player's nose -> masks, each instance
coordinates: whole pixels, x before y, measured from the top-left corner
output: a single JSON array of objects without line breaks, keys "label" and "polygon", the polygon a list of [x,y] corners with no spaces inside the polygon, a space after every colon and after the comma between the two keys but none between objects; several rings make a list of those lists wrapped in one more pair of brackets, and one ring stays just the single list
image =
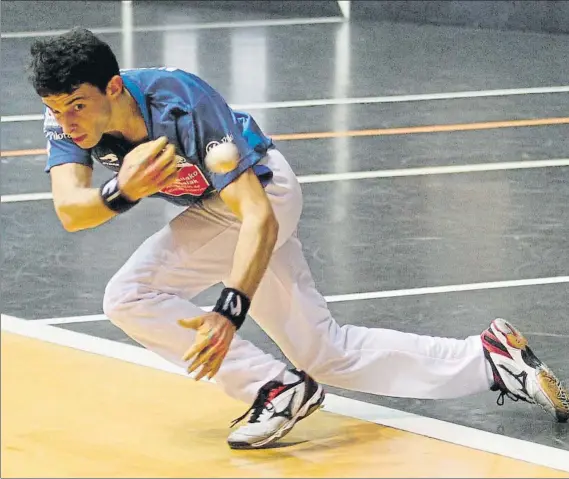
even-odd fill
[{"label": "player's nose", "polygon": [[60,125],[62,128],[64,133],[68,135],[70,135],[75,132],[76,128],[76,125],[71,122],[63,120],[61,122],[60,120]]}]

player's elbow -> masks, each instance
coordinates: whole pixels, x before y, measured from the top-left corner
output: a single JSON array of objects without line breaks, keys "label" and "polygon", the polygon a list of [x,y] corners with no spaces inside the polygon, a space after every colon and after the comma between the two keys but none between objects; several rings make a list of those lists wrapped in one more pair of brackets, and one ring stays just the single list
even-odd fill
[{"label": "player's elbow", "polygon": [[71,233],[76,232],[82,230],[79,226],[73,219],[71,216],[63,212],[59,209],[56,209],[56,213],[59,219],[61,224],[66,231]]},{"label": "player's elbow", "polygon": [[276,217],[270,205],[266,208],[257,208],[250,214],[245,214],[243,220],[243,224],[248,230],[257,232],[264,240],[265,244],[273,244],[277,241],[279,230],[279,225]]},{"label": "player's elbow", "polygon": [[79,224],[77,220],[77,215],[73,215],[73,210],[70,206],[63,202],[59,202],[55,201],[54,204],[56,214],[60,222],[64,229],[68,232],[76,232],[82,229]]},{"label": "player's elbow", "polygon": [[63,226],[66,231],[72,233],[80,231],[83,229],[78,226],[71,223],[62,223]]}]

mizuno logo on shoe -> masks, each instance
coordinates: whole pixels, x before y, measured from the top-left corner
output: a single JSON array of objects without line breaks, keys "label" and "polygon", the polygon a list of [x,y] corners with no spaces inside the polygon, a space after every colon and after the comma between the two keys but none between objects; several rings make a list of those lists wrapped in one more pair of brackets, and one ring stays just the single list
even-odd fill
[{"label": "mizuno logo on shoe", "polygon": [[242,420],[251,410],[251,415],[247,423],[232,433],[228,439],[229,446],[236,449],[260,448],[272,443],[286,435],[298,421],[308,416],[318,409],[324,398],[323,389],[311,378],[304,373],[296,370],[291,370],[300,377],[298,382],[287,384],[274,380],[267,383],[259,391],[257,397],[250,409],[232,423],[232,427]]},{"label": "mizuno logo on shoe", "polygon": [[520,390],[525,396],[530,397],[529,392],[528,392],[526,387],[527,383],[527,373],[526,371],[522,371],[518,374],[517,375],[513,373],[513,372],[503,365],[502,364],[498,366],[508,373],[520,384]]},{"label": "mizuno logo on shoe", "polygon": [[288,402],[285,408],[283,408],[280,412],[275,410],[273,413],[273,417],[284,417],[288,419],[291,419],[293,415],[292,406],[294,403],[295,398],[298,390],[294,390],[292,396]]}]

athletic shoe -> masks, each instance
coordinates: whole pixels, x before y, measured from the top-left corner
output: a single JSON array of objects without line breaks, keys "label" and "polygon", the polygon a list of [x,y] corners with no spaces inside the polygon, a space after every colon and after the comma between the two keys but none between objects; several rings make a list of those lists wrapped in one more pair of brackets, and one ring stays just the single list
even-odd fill
[{"label": "athletic shoe", "polygon": [[229,446],[234,449],[251,449],[265,447],[283,437],[292,429],[296,422],[308,416],[319,408],[324,399],[324,393],[323,388],[304,372],[296,370],[291,371],[300,378],[297,382],[286,385],[279,381],[270,381],[261,388],[251,408],[231,424],[231,428],[241,421],[251,412],[248,422],[230,434],[228,441]]},{"label": "athletic shoe", "polygon": [[552,415],[560,422],[566,422],[569,417],[569,393],[562,385],[553,373],[534,353],[528,345],[527,339],[510,323],[503,319],[498,318],[493,321],[488,329],[481,334],[485,356],[492,368],[494,383],[490,390],[501,391],[496,403],[500,406],[504,404],[504,396],[514,401],[520,400],[533,404],[537,404]]}]

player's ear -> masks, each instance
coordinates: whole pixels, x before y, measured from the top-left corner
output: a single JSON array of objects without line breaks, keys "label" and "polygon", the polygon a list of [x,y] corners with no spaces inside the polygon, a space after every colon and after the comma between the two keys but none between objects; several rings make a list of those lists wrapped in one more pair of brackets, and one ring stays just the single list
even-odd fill
[{"label": "player's ear", "polygon": [[124,86],[122,78],[120,75],[114,75],[110,80],[107,85],[106,89],[106,93],[109,97],[114,98],[118,97],[122,93]]}]

